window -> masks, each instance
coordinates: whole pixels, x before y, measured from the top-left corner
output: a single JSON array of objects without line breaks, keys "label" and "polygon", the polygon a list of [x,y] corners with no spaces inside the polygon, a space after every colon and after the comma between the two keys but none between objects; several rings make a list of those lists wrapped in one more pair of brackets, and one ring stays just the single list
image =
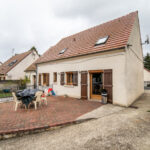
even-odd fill
[{"label": "window", "polygon": [[68,72],[67,71],[66,76],[67,85],[73,85],[73,72]]},{"label": "window", "polygon": [[10,67],[16,63],[17,61],[18,60],[13,60],[12,62],[7,65]]},{"label": "window", "polygon": [[103,44],[105,44],[108,39],[108,36],[104,36],[106,37],[101,38],[96,42],[95,46]]},{"label": "window", "polygon": [[66,81],[67,85],[72,85],[77,86],[78,84],[78,72],[67,72],[66,75]]},{"label": "window", "polygon": [[53,81],[56,82],[57,82],[57,72],[54,72],[53,77]]},{"label": "window", "polygon": [[66,48],[62,49],[59,53],[59,54],[63,54],[67,49],[68,48]]},{"label": "window", "polygon": [[49,86],[49,73],[43,73],[43,85],[45,86]]}]

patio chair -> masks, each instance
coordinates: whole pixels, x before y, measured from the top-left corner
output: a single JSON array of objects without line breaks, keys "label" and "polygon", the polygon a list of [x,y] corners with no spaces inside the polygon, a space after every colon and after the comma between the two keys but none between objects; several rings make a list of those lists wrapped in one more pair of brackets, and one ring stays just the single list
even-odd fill
[{"label": "patio chair", "polygon": [[49,90],[45,89],[41,97],[41,99],[47,106],[47,101],[48,91]]},{"label": "patio chair", "polygon": [[19,104],[22,104],[22,101],[19,101],[16,96],[14,92],[12,92],[12,94],[15,104],[15,111],[16,111]]},{"label": "patio chair", "polygon": [[39,105],[40,105],[42,101],[41,97],[43,93],[42,91],[38,91],[38,93],[37,91],[35,95],[36,99],[37,100],[33,101],[35,108],[36,110],[37,108],[37,103],[39,103]]}]

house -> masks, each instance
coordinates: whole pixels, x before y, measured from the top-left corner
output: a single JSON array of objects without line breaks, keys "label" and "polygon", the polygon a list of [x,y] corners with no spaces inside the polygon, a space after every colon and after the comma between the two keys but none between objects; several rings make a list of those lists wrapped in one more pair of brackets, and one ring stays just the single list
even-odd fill
[{"label": "house", "polygon": [[150,86],[150,70],[149,70],[145,68],[144,69],[144,87]]},{"label": "house", "polygon": [[2,64],[2,62],[0,62],[0,67]]},{"label": "house", "polygon": [[31,88],[36,86],[36,66],[35,62],[29,66],[25,71],[26,76],[30,79],[30,82],[28,86],[31,86]]},{"label": "house", "polygon": [[18,80],[22,78],[22,80],[25,76],[25,74],[24,70],[28,67],[38,58],[39,58],[38,51],[37,53],[36,49],[32,48],[32,49],[26,52],[19,54],[15,54],[15,56],[13,56],[5,62],[0,66],[0,80]]},{"label": "house", "polygon": [[143,55],[141,43],[140,25],[139,24],[138,12],[136,11],[111,21],[102,24],[78,33],[64,38],[60,41],[54,46],[47,50],[37,61],[37,65],[38,83],[37,83],[39,87],[52,85],[56,95],[67,95],[71,97],[79,98],[83,99],[100,100],[103,87],[108,93],[108,101],[111,103],[120,105],[124,106],[128,106],[132,104],[144,91],[143,72]]}]

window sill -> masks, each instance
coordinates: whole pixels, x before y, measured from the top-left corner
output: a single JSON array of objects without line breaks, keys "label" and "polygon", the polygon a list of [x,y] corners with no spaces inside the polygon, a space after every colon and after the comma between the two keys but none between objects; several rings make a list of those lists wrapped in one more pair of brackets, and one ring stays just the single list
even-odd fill
[{"label": "window sill", "polygon": [[64,85],[64,87],[74,88],[74,85],[66,85],[68,84]]}]

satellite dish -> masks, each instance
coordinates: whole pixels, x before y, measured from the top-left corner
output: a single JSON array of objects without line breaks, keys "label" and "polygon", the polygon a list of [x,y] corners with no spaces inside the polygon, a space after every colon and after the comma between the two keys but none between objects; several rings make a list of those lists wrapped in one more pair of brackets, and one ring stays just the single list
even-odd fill
[{"label": "satellite dish", "polygon": [[146,39],[145,43],[147,44],[150,44],[149,37],[147,34]]}]

